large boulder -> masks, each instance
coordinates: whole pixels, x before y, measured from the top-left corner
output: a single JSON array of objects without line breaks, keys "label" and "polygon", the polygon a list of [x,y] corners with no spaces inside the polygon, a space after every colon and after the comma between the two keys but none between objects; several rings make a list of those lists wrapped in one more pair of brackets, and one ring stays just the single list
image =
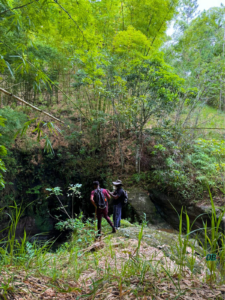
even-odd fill
[{"label": "large boulder", "polygon": [[166,218],[164,217],[163,212],[163,211],[159,209],[161,208],[154,205],[149,196],[149,192],[144,190],[140,188],[130,188],[128,191],[129,202],[141,218],[142,218],[145,212],[146,217],[146,221],[147,221],[151,224],[158,225],[158,227],[165,228],[171,228],[169,224],[165,222]]},{"label": "large boulder", "polygon": [[[194,223],[192,229],[198,229],[203,228],[203,223],[207,222],[208,226],[210,226],[211,221],[211,205],[203,205],[193,202],[189,202],[185,201],[177,196],[172,195],[166,195],[159,191],[153,189],[149,191],[149,197],[154,205],[161,211],[163,216],[167,222],[173,226],[173,228],[179,228],[179,222],[180,224],[179,216],[183,206],[183,212],[187,212],[190,220],[190,224]],[[225,216],[224,216],[220,225],[221,230],[225,231]],[[185,216],[183,216],[183,226],[185,229],[186,221]],[[220,209],[216,208],[217,215],[218,217],[220,213]]]}]

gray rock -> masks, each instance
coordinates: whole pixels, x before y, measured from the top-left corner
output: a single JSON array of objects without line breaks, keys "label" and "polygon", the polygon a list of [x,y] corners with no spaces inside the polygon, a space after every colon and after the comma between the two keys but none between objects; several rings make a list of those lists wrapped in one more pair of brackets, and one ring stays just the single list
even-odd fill
[{"label": "gray rock", "polygon": [[143,217],[144,212],[146,215],[146,220],[148,221],[150,228],[152,224],[153,225],[158,226],[158,228],[172,228],[165,220],[160,214],[157,210],[156,207],[151,200],[149,196],[149,193],[140,188],[131,188],[128,190],[129,202],[133,207],[140,217]]},{"label": "gray rock", "polygon": [[[166,221],[174,228],[179,228],[179,222],[180,222],[178,214],[180,214],[183,206],[183,212],[187,211],[190,220],[190,224],[194,223],[192,230],[195,229],[203,228],[203,221],[205,224],[206,220],[209,227],[210,226],[211,210],[211,205],[201,205],[193,202],[191,203],[180,198],[179,195],[169,196],[159,191],[152,189],[149,193],[151,200],[154,204],[161,212]],[[221,230],[225,231],[225,216],[224,216],[220,225]],[[185,231],[186,225],[186,218],[187,217],[183,216],[183,228]],[[220,209],[216,208],[217,217],[219,217]]]}]

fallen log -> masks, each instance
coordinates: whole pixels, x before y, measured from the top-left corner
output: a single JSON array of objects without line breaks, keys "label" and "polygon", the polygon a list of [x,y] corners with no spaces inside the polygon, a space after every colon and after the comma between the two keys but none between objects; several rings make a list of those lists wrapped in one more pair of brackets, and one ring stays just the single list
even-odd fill
[{"label": "fallen log", "polygon": [[0,92],[2,92],[7,95],[26,105],[39,112],[44,114],[58,122],[62,123],[63,125],[64,123],[64,122],[50,114],[46,112],[31,104],[17,96],[16,96],[11,93],[0,87]]}]

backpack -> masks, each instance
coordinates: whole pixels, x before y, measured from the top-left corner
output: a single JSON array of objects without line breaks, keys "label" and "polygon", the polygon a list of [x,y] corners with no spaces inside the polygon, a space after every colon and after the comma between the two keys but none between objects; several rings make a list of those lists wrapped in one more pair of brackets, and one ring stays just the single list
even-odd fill
[{"label": "backpack", "polygon": [[122,203],[123,207],[124,206],[128,203],[128,195],[127,191],[124,190],[123,192],[124,192]]},{"label": "backpack", "polygon": [[107,200],[102,191],[102,189],[96,189],[94,195],[94,201],[97,207],[101,209],[104,209],[106,206]]}]

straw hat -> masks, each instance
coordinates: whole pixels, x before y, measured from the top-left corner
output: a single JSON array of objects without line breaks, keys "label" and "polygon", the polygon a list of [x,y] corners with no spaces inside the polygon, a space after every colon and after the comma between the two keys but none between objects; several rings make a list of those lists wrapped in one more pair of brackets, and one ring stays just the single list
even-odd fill
[{"label": "straw hat", "polygon": [[113,185],[117,186],[118,185],[123,185],[121,180],[115,180],[117,181],[113,182]]}]

